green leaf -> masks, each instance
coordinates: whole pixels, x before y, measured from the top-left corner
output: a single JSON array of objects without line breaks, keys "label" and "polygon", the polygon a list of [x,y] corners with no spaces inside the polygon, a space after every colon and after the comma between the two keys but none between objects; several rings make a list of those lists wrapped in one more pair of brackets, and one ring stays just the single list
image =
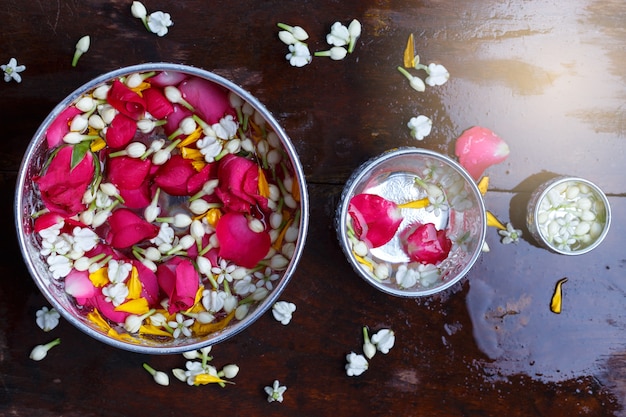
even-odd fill
[{"label": "green leaf", "polygon": [[71,161],[71,170],[75,168],[83,159],[87,153],[90,149],[90,141],[83,141],[73,146],[72,156]]}]

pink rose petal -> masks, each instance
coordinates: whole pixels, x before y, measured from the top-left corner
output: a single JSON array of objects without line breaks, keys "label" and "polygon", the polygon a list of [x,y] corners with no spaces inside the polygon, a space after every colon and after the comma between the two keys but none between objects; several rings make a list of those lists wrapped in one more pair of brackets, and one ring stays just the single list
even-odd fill
[{"label": "pink rose petal", "polygon": [[189,195],[188,188],[188,182],[197,172],[193,166],[192,160],[183,158],[181,155],[174,155],[164,164],[159,167],[154,177],[154,181],[162,190],[171,195],[178,196],[184,196]]},{"label": "pink rose petal", "polygon": [[74,117],[83,112],[75,107],[71,106],[62,111],[52,123],[51,123],[46,132],[46,138],[49,148],[52,149],[63,143],[63,138],[69,131],[69,124]]},{"label": "pink rose petal", "polygon": [[412,261],[424,264],[436,264],[446,259],[452,247],[452,242],[446,235],[445,230],[437,230],[433,223],[421,224],[417,223],[410,226],[401,233],[400,239],[406,252]]},{"label": "pink rose petal", "polygon": [[158,235],[159,228],[141,218],[132,211],[125,208],[121,208],[114,211],[108,219],[108,223],[110,228],[106,236],[106,242],[116,249],[122,249],[127,248],[144,240],[153,238]]},{"label": "pink rose petal", "polygon": [[459,162],[468,172],[474,180],[478,181],[488,167],[503,162],[508,156],[510,151],[508,146],[503,140],[490,130],[485,128],[476,126],[464,131],[456,141],[455,148],[455,155],[459,158]]},{"label": "pink rose petal", "polygon": [[402,221],[402,217],[396,204],[378,195],[362,193],[354,196],[349,202],[348,212],[352,219],[355,232],[358,238],[364,242],[369,248],[375,248],[384,245],[392,239],[399,227]]},{"label": "pink rose petal", "polygon": [[137,93],[118,80],[115,80],[112,84],[107,94],[107,102],[122,114],[134,120],[137,120],[144,116],[145,108],[145,104],[143,98]]},{"label": "pink rose petal", "polygon": [[169,305],[168,312],[172,314],[177,312],[186,310],[193,306],[199,286],[199,275],[190,260],[176,257],[165,263],[159,265],[157,272],[157,279],[160,287],[169,296]]},{"label": "pink rose petal", "polygon": [[271,240],[269,234],[265,231],[258,233],[251,230],[248,225],[248,221],[245,215],[237,213],[225,213],[219,220],[216,227],[216,232],[218,240],[220,244],[219,251],[219,256],[240,266],[248,268],[252,268],[256,266],[260,260],[266,256],[270,248]]}]

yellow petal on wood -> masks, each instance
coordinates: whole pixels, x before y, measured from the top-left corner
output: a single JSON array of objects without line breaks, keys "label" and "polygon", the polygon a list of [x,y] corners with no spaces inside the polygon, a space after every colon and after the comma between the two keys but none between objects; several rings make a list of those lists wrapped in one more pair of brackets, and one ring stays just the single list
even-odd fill
[{"label": "yellow petal on wood", "polygon": [[194,380],[194,385],[205,385],[211,383],[232,383],[231,381],[227,381],[215,376],[203,373],[195,375]]},{"label": "yellow petal on wood", "polygon": [[417,209],[427,207],[429,204],[429,199],[426,197],[419,200],[416,200],[401,204],[398,204],[398,208],[410,208]]},{"label": "yellow petal on wood", "polygon": [[488,188],[489,182],[489,177],[487,176],[485,176],[481,178],[477,185],[480,192],[483,197],[486,193]]},{"label": "yellow petal on wood", "polygon": [[506,226],[501,223],[490,211],[486,211],[487,225],[493,227],[495,227],[501,230],[506,230]]},{"label": "yellow petal on wood", "polygon": [[561,278],[556,284],[554,293],[551,300],[550,310],[554,313],[559,314],[561,313],[562,303],[562,285],[569,279],[565,278]]},{"label": "yellow petal on wood", "polygon": [[413,68],[414,66],[415,53],[414,50],[414,35],[411,33],[408,38],[407,45],[404,51],[403,59],[403,63],[404,67],[409,68]]}]

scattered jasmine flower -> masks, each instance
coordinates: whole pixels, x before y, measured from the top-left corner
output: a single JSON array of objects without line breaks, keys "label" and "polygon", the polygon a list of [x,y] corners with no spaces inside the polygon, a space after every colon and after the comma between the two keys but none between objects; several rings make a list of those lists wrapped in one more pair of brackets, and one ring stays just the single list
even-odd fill
[{"label": "scattered jasmine flower", "polygon": [[283,395],[287,388],[286,386],[281,386],[278,380],[275,380],[272,386],[267,386],[263,389],[268,396],[266,401],[271,402],[277,401],[282,403],[283,399]]},{"label": "scattered jasmine flower", "polygon": [[498,233],[503,237],[502,242],[504,244],[517,243],[522,234],[521,230],[515,229],[511,223],[507,223],[506,230],[498,230]]},{"label": "scattered jasmine flower", "polygon": [[350,39],[348,45],[348,53],[352,53],[356,44],[356,42],[360,36],[362,31],[362,25],[357,19],[353,19],[348,27],[348,31],[350,35]]},{"label": "scattered jasmine flower", "polygon": [[7,64],[0,65],[0,69],[4,72],[4,81],[9,83],[12,79],[19,83],[20,83],[22,79],[19,73],[25,70],[27,68],[23,65],[17,65],[17,61],[15,58],[11,58]]},{"label": "scattered jasmine flower", "polygon": [[325,56],[329,57],[334,60],[340,60],[344,59],[347,54],[348,51],[343,47],[339,46],[335,46],[325,51],[317,51],[314,55],[318,57],[325,57]]},{"label": "scattered jasmine flower", "polygon": [[376,351],[376,346],[372,343],[370,339],[368,330],[366,326],[364,326],[363,329],[364,342],[363,347],[363,351],[365,356],[369,359],[370,359],[375,355]]},{"label": "scattered jasmine flower", "polygon": [[291,321],[293,312],[296,310],[296,305],[292,303],[285,301],[277,301],[272,307],[272,313],[274,317],[277,321],[281,322],[281,324],[286,325]]},{"label": "scattered jasmine flower", "polygon": [[347,363],[345,366],[346,372],[348,376],[358,376],[367,370],[369,365],[366,358],[362,355],[351,352],[346,357]]},{"label": "scattered jasmine flower", "polygon": [[55,308],[49,309],[45,306],[36,312],[36,323],[43,331],[47,332],[55,328],[59,324],[60,315]]},{"label": "scattered jasmine flower", "polygon": [[240,369],[236,364],[231,364],[224,366],[220,372],[219,371],[218,376],[222,376],[229,379],[235,378]]},{"label": "scattered jasmine flower", "polygon": [[30,355],[30,359],[37,361],[43,360],[47,355],[48,351],[53,347],[61,343],[60,338],[58,338],[48,343],[43,345],[38,345],[31,351]]},{"label": "scattered jasmine flower", "polygon": [[329,45],[339,46],[343,46],[348,44],[350,40],[350,34],[348,28],[339,22],[335,22],[331,27],[331,32],[327,35],[326,40]]},{"label": "scattered jasmine flower", "polygon": [[285,31],[291,34],[294,39],[301,42],[306,40],[309,36],[307,32],[302,27],[298,26],[292,26],[282,23],[278,23],[277,26],[284,31]]},{"label": "scattered jasmine flower", "polygon": [[400,66],[396,67],[400,73],[406,77],[409,81],[412,88],[419,92],[421,92],[425,91],[425,85],[424,81],[420,78],[409,73],[407,70]]},{"label": "scattered jasmine flower", "polygon": [[308,47],[306,44],[299,42],[288,46],[290,52],[285,56],[292,66],[298,67],[302,67],[310,63],[312,59],[312,57]]},{"label": "scattered jasmine flower", "polygon": [[395,342],[395,333],[390,329],[380,329],[376,334],[372,335],[371,340],[372,342],[381,353],[386,354],[388,353],[390,349],[394,346]]},{"label": "scattered jasmine flower", "polygon": [[439,86],[445,84],[449,78],[450,75],[446,68],[443,65],[431,63],[424,69],[427,71],[428,75],[424,82],[430,86]]},{"label": "scattered jasmine flower", "polygon": [[72,67],[76,66],[79,59],[83,54],[87,52],[90,46],[90,36],[88,35],[84,35],[86,36],[81,37],[77,43],[75,49],[75,51],[72,62]]},{"label": "scattered jasmine flower", "polygon": [[168,375],[164,372],[155,370],[155,369],[148,365],[149,364],[144,363],[142,367],[152,375],[155,382],[160,385],[167,386],[169,385],[169,379]]},{"label": "scattered jasmine flower", "polygon": [[150,14],[147,18],[147,25],[150,31],[160,37],[165,36],[168,32],[169,27],[174,26],[169,13],[165,13],[161,11],[157,11]]},{"label": "scattered jasmine flower", "polygon": [[141,19],[143,21],[145,21],[147,17],[147,10],[143,4],[143,3],[134,0],[131,6],[131,13],[133,17]]},{"label": "scattered jasmine flower", "polygon": [[432,129],[432,120],[426,116],[420,114],[419,116],[411,118],[407,124],[407,127],[411,130],[411,135],[417,140],[421,140],[430,134]]}]

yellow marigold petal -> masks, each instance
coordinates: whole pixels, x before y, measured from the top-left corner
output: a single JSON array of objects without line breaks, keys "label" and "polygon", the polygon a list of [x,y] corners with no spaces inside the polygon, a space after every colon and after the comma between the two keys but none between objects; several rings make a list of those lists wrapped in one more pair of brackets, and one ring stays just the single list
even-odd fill
[{"label": "yellow marigold petal", "polygon": [[187,147],[183,147],[179,150],[181,150],[181,155],[186,159],[192,159],[196,160],[203,159],[203,155],[202,154],[198,149],[194,148]]},{"label": "yellow marigold petal", "polygon": [[259,165],[258,172],[258,182],[259,194],[264,197],[268,198],[270,194],[268,181],[262,168]]},{"label": "yellow marigold petal", "polygon": [[481,178],[477,185],[480,192],[483,196],[486,194],[488,188],[489,182],[489,177],[487,176],[485,176]]},{"label": "yellow marigold petal", "polygon": [[191,329],[196,336],[204,336],[215,332],[221,330],[231,321],[235,314],[235,310],[234,310],[221,320],[206,324],[202,324],[196,321],[192,324]]},{"label": "yellow marigold petal", "polygon": [[360,256],[353,252],[353,256],[354,255],[356,260],[360,263],[368,268],[373,271],[374,269],[374,267],[372,263],[363,257]]},{"label": "yellow marigold petal", "polygon": [[506,226],[499,221],[490,211],[486,211],[487,225],[493,227],[495,227],[501,230],[506,230]]},{"label": "yellow marigold petal", "polygon": [[194,380],[194,385],[205,385],[211,383],[230,383],[230,381],[227,381],[215,376],[203,373],[195,375]]},{"label": "yellow marigold petal", "polygon": [[149,311],[149,306],[147,300],[144,298],[136,298],[138,299],[131,300],[121,304],[119,306],[115,307],[115,311],[125,312],[133,314],[140,315],[145,313]]},{"label": "yellow marigold petal", "polygon": [[131,272],[130,276],[127,282],[127,286],[129,291],[127,298],[131,300],[137,299],[141,297],[141,293],[143,288],[141,281],[140,282],[137,268],[133,266]]},{"label": "yellow marigold petal", "polygon": [[130,341],[136,344],[137,340],[137,339],[129,334],[127,333],[119,333],[113,329],[111,327],[107,333],[108,336],[119,340],[123,340]]},{"label": "yellow marigold petal", "polygon": [[292,187],[291,192],[293,197],[296,202],[300,202],[300,188],[298,183],[295,179],[293,182],[292,180]]},{"label": "yellow marigold petal", "polygon": [[289,219],[285,224],[284,226],[277,237],[276,240],[272,246],[272,247],[278,251],[281,249],[283,240],[288,228],[289,228],[293,221],[293,219]]},{"label": "yellow marigold petal", "polygon": [[102,330],[106,332],[107,332],[111,327],[107,321],[102,317],[98,310],[94,310],[86,315],[87,319],[93,323],[97,326]]},{"label": "yellow marigold petal", "polygon": [[406,68],[413,68],[414,66],[415,51],[414,46],[414,35],[411,33],[409,36],[406,47],[404,51],[403,59],[403,63]]},{"label": "yellow marigold petal", "polygon": [[429,205],[429,201],[428,197],[426,197],[419,200],[416,200],[401,204],[398,205],[398,208],[410,208],[417,209],[426,207]]},{"label": "yellow marigold petal", "polygon": [[179,143],[177,146],[180,149],[196,142],[202,135],[202,129],[199,125],[195,130]]},{"label": "yellow marigold petal", "polygon": [[108,275],[107,274],[108,268],[104,267],[103,267],[89,274],[89,278],[92,283],[95,287],[102,287],[109,283]]},{"label": "yellow marigold petal", "polygon": [[553,313],[560,314],[562,305],[562,285],[569,279],[563,278],[557,282],[553,296],[552,296],[550,308]]},{"label": "yellow marigold petal", "polygon": [[141,84],[136,87],[131,88],[131,90],[136,92],[137,93],[141,96],[143,96],[141,93],[142,91],[147,89],[151,87],[151,84],[145,81],[144,80]]},{"label": "yellow marigold petal", "polygon": [[93,152],[97,152],[105,148],[106,146],[106,142],[105,140],[101,138],[96,138],[98,139],[93,140],[90,145],[90,150]]},{"label": "yellow marigold petal", "polygon": [[158,336],[161,336],[172,337],[172,334],[162,329],[162,328],[151,325],[144,325],[140,326],[139,334]]},{"label": "yellow marigold petal", "polygon": [[206,218],[208,223],[212,226],[215,227],[222,214],[221,210],[217,208],[213,208],[209,210],[208,210],[206,214]]},{"label": "yellow marigold petal", "polygon": [[200,171],[208,164],[203,160],[193,160],[192,163],[192,165],[196,171]]}]

